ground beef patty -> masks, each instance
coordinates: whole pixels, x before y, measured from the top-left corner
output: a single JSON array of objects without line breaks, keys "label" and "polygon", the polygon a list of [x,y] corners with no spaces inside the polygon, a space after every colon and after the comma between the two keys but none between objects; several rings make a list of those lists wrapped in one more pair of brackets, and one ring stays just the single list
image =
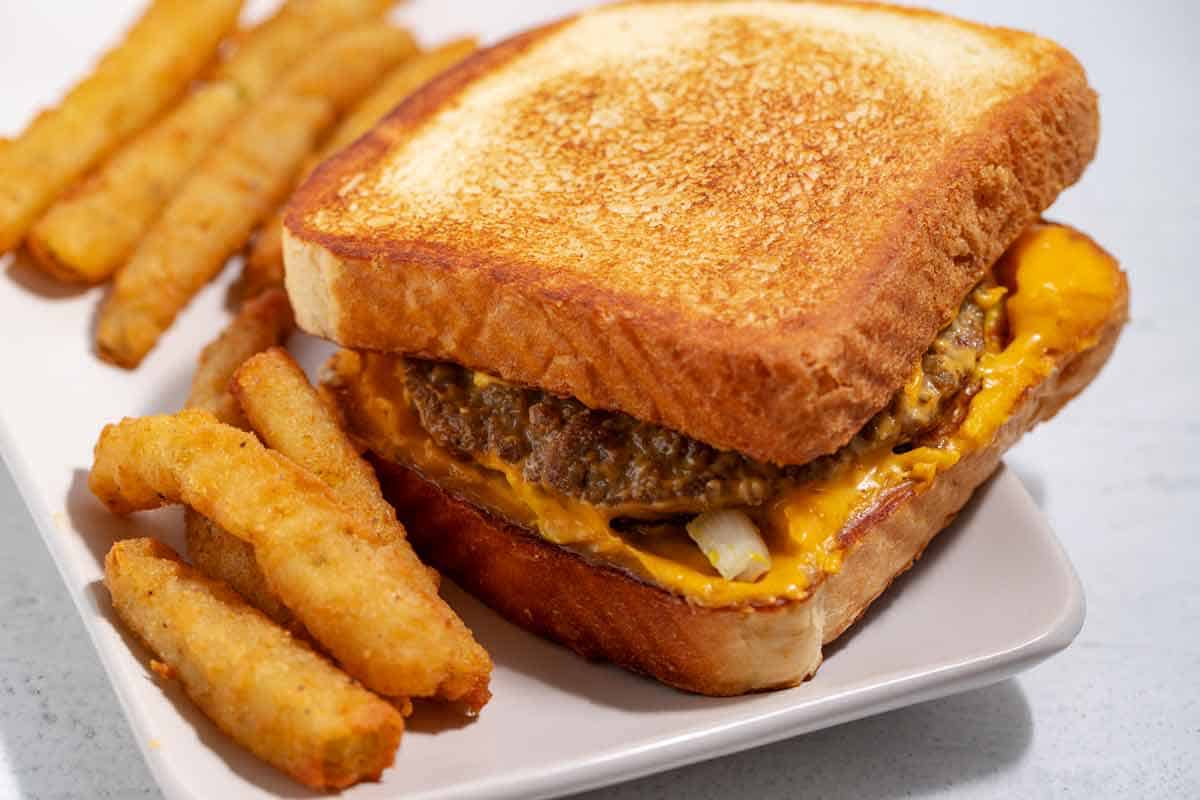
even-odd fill
[{"label": "ground beef patty", "polygon": [[[969,396],[977,389],[977,369],[979,359],[986,347],[985,325],[986,313],[977,301],[977,290],[971,293],[952,322],[942,330],[922,358],[920,378],[915,393],[903,388],[897,392],[889,406],[864,427],[864,434],[874,439],[893,439],[897,445],[908,443],[939,425],[945,416],[949,402],[965,394]],[[990,287],[985,284],[979,288],[985,290]]]},{"label": "ground beef patty", "polygon": [[750,459],[736,452],[719,450],[666,428],[640,421],[624,413],[591,410],[576,400],[492,380],[477,381],[474,373],[457,365],[409,359],[406,364],[406,386],[424,429],[441,445],[463,456],[490,454],[522,468],[525,479],[599,506],[651,505],[660,513],[674,513],[734,505],[755,505],[762,502],[789,470]]},{"label": "ground beef patty", "polygon": [[[759,505],[785,485],[808,477],[819,464],[783,467],[761,462],[736,452],[720,450],[679,433],[618,412],[591,410],[576,400],[496,380],[454,364],[410,359],[406,360],[406,387],[422,425],[437,443],[464,457],[491,456],[520,467],[526,480],[625,515],[638,516],[696,512],[725,507]],[[971,294],[954,320],[939,335],[923,358],[920,388],[916,393],[898,392],[892,403],[864,428],[863,437],[890,439],[899,447],[935,426],[942,411],[953,397],[973,392],[977,361],[984,348],[984,313]]]}]

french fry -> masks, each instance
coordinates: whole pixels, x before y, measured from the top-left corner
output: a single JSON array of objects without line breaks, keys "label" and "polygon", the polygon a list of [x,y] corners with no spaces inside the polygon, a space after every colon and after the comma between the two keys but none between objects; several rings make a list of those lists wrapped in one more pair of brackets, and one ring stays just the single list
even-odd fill
[{"label": "french fry", "polygon": [[323,99],[332,105],[337,116],[343,115],[376,85],[381,76],[419,51],[416,42],[406,30],[378,24],[363,24],[336,36],[314,53],[311,58],[288,75],[281,89],[286,93]]},{"label": "french fry", "polygon": [[316,652],[253,609],[228,586],[204,576],[182,562],[172,548],[152,539],[131,539],[114,543],[105,560],[105,580],[118,618],[162,660],[151,665],[159,675],[178,681],[188,696],[223,732],[264,760],[313,789],[342,788],[366,779],[375,779],[392,763],[403,731],[403,718],[393,706],[361,687]]},{"label": "french fry", "polygon": [[[284,343],[293,328],[292,312],[286,296],[281,290],[265,293],[243,305],[238,314],[222,333],[202,351],[186,406],[207,410],[223,422],[243,428],[249,427],[237,402],[229,390],[233,374],[247,358],[270,347]],[[189,559],[205,574],[228,583],[249,602],[277,623],[296,632],[303,632],[303,628],[286,607],[270,590],[259,568],[251,545],[226,532],[191,508],[185,510],[185,531]]]},{"label": "french fry", "polygon": [[188,557],[200,571],[231,586],[250,604],[276,623],[297,635],[307,637],[304,627],[284,604],[271,590],[257,563],[253,546],[227,532],[190,507],[185,512],[185,533]]},{"label": "french fry", "polygon": [[38,267],[63,282],[92,284],[106,280],[136,244],[139,237],[184,176],[245,105],[240,89],[230,81],[207,85],[191,94],[163,119],[136,137],[82,184],[52,206],[30,231],[27,243]]},{"label": "french fry", "polygon": [[236,370],[248,359],[256,354],[285,342],[293,329],[292,311],[286,294],[280,290],[262,294],[242,307],[232,322],[201,352],[187,401],[187,407],[207,410],[215,415],[220,421],[243,428],[247,427],[238,402],[230,391],[230,383]]},{"label": "french fry", "polygon": [[399,0],[287,0],[271,18],[247,33],[238,44],[231,57],[217,68],[215,79],[235,81],[252,100],[262,97],[277,84],[281,76],[300,59],[311,54],[327,38],[348,28],[383,17]]},{"label": "french fry", "polygon": [[230,387],[253,429],[267,445],[315,474],[331,488],[345,504],[362,512],[376,530],[379,540],[389,542],[406,538],[392,507],[385,501],[373,470],[352,445],[299,366],[283,349],[275,347],[251,356],[236,372]]},{"label": "french fry", "polygon": [[268,20],[243,34],[232,56],[219,65],[211,83],[196,90],[159,121],[124,145],[94,174],[51,207],[29,233],[28,244],[40,267],[62,281],[92,284],[106,280],[127,259],[159,213],[191,171],[239,115],[261,98],[287,68],[311,51],[322,36],[379,15],[392,3],[381,0],[291,0]]},{"label": "french fry", "polygon": [[291,187],[294,176],[320,136],[343,108],[368,89],[378,75],[413,52],[415,45],[409,33],[375,23],[351,29],[334,37],[287,77],[280,89],[252,109],[190,176],[135,251],[130,261],[118,270],[113,290],[100,312],[97,335],[98,353],[105,359],[125,367],[137,366],[186,304],[212,278]]},{"label": "french fry", "polygon": [[[306,457],[319,463],[307,463],[269,439],[267,443],[323,478],[347,504],[364,509],[380,523],[381,535],[401,539],[405,537],[390,505],[382,498],[374,473],[344,436],[331,412],[326,408],[292,360],[282,349],[277,357],[296,369],[286,374],[287,383],[276,388],[295,392],[301,403],[291,402],[288,408],[255,406],[262,414],[303,412],[314,428],[304,439],[315,446],[302,448],[304,441],[292,440]],[[286,296],[279,290],[272,290],[248,302],[228,329],[205,349],[193,381],[188,407],[209,410],[222,422],[244,428],[251,427],[229,389],[234,371],[252,356],[280,343],[280,327],[291,322]],[[304,628],[271,591],[256,561],[253,546],[223,530],[190,508],[185,511],[185,527],[189,558],[206,574],[225,581],[274,621],[295,631]],[[435,589],[441,577],[431,568],[427,573]],[[405,559],[417,559],[410,549],[398,548]]]},{"label": "french fry", "polygon": [[34,221],[65,189],[153,119],[175,99],[212,59],[222,38],[235,26],[242,0],[155,0],[125,35],[124,40],[101,59],[89,76],[75,86],[56,107],[39,114],[21,135],[0,150],[0,252],[11,250],[21,241]]},{"label": "french fry", "polygon": [[170,502],[184,502],[231,533],[251,543],[270,588],[349,674],[371,689],[389,697],[437,697],[479,709],[488,701],[491,660],[463,624],[428,587],[427,578],[397,552],[400,543],[382,543],[375,528],[343,503],[319,478],[280,454],[266,449],[253,435],[218,422],[209,412],[187,409],[179,414],[129,419],[105,428],[97,444],[88,486],[115,514],[154,508]]},{"label": "french fry", "polygon": [[472,37],[458,39],[416,56],[392,71],[377,88],[353,109],[331,134],[310,166],[314,167],[321,161],[352,143],[368,131],[406,98],[431,80],[466,58],[477,49],[477,41]]},{"label": "french fry", "polygon": [[[284,349],[275,347],[250,357],[236,372],[230,387],[252,427],[267,445],[316,475],[331,488],[344,504],[359,511],[372,525],[380,541],[391,544],[406,542],[406,533],[396,517],[394,509],[384,498],[374,471],[349,440],[329,407],[324,403],[299,366]],[[396,549],[412,567],[413,575],[424,574],[430,578],[429,588],[436,591],[439,578],[436,571],[425,567],[408,545]],[[454,612],[447,607],[444,611],[451,616]]]},{"label": "french fry", "polygon": [[[310,158],[302,170],[302,175],[307,176],[325,159],[358,139],[415,90],[471,54],[477,46],[474,38],[462,38],[417,56],[396,68],[378,88],[358,105],[338,126],[314,157]],[[282,248],[282,231],[284,211],[282,206],[263,227],[255,239],[245,262],[238,290],[243,298],[250,298],[265,290],[283,284],[284,272]]]},{"label": "french fry", "polygon": [[118,270],[114,289],[100,310],[97,335],[98,353],[105,359],[124,367],[135,367],[191,298],[217,273],[254,224],[289,187],[288,175],[314,142],[313,130],[325,124],[331,115],[328,104],[312,98],[287,95],[271,99],[250,113],[232,140],[210,155],[166,208],[126,265]]}]

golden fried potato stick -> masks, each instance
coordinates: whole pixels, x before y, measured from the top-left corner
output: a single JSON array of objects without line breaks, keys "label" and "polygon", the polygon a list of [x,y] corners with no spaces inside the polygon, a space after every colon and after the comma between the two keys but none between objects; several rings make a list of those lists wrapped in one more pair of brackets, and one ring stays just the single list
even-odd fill
[{"label": "golden fried potato stick", "polygon": [[396,551],[406,544],[381,542],[373,526],[342,503],[320,479],[280,454],[266,449],[253,435],[218,422],[209,412],[187,409],[175,415],[150,416],[106,426],[96,446],[89,487],[115,514],[154,508],[173,502],[184,502],[226,530],[251,543],[270,588],[349,674],[376,692],[391,697],[437,697],[479,709],[489,700],[490,658],[462,623],[428,587],[428,578]]},{"label": "golden fried potato stick", "polygon": [[53,205],[29,232],[28,245],[37,262],[44,270],[63,281],[92,284],[104,281],[131,255],[137,244],[183,181],[231,124],[274,85],[284,71],[313,50],[322,37],[381,14],[392,4],[389,0],[289,0],[271,18],[243,34],[233,54],[218,66],[211,82],[193,92],[165,116],[123,146],[89,178]]},{"label": "golden fried potato stick", "polygon": [[98,351],[103,358],[121,366],[134,367],[143,359],[178,313],[242,245],[257,224],[268,215],[292,186],[293,178],[319,138],[340,112],[370,88],[379,75],[411,54],[416,47],[409,33],[374,23],[353,28],[332,38],[284,80],[283,85],[247,114],[191,174],[136,249],[130,261],[118,270],[113,290],[100,312],[97,336]]},{"label": "golden fried potato stick", "polygon": [[[478,47],[475,38],[463,38],[448,43],[405,62],[391,73],[376,90],[360,103],[337,127],[314,157],[310,158],[302,170],[302,176],[307,176],[325,159],[357,140],[414,91],[472,53]],[[281,286],[283,282],[282,230],[284,211],[282,206],[263,227],[255,239],[245,262],[238,290],[243,298],[249,298],[274,286]]]},{"label": "golden fried potato stick", "polygon": [[415,91],[448,69],[466,58],[477,49],[477,40],[473,37],[464,37],[446,43],[432,50],[420,54],[399,66],[386,76],[377,88],[353,109],[335,129],[311,164],[313,168],[321,161],[352,143],[372,128],[385,116]]},{"label": "golden fried potato stick", "polygon": [[200,354],[186,407],[203,409],[213,413],[220,421],[243,428],[247,427],[238,402],[230,390],[230,383],[236,371],[250,357],[286,342],[294,327],[291,307],[285,292],[276,290],[262,294],[242,306],[237,315],[213,342],[208,344]]},{"label": "golden fried potato stick", "polygon": [[190,507],[185,512],[185,533],[188,559],[204,574],[228,584],[250,604],[276,623],[300,637],[310,638],[303,626],[283,603],[270,589],[257,563],[253,546],[227,532]]},{"label": "golden fried potato stick", "polygon": [[241,6],[241,0],[155,0],[125,35],[122,42],[103,56],[90,75],[70,90],[57,107],[39,113],[21,135],[0,149],[0,253],[15,248],[39,215],[77,179],[152,120],[175,99],[212,59],[222,38],[235,26]]},{"label": "golden fried potato stick", "polygon": [[[275,347],[250,357],[236,372],[230,387],[253,429],[267,445],[316,475],[331,488],[344,504],[356,510],[371,523],[380,541],[391,543],[406,542],[406,533],[396,517],[394,508],[384,499],[374,470],[362,457],[341,428],[333,412],[322,400],[300,367],[284,349]],[[436,571],[425,567],[408,545],[396,549],[413,566],[413,575],[424,574],[430,578],[429,588],[435,592],[440,577]],[[445,614],[455,614],[447,605]]]},{"label": "golden fried potato stick", "polygon": [[271,18],[249,31],[242,37],[232,55],[217,68],[215,79],[234,81],[256,100],[278,85],[281,76],[301,59],[310,55],[333,35],[371,20],[382,18],[399,0],[287,0]]},{"label": "golden fried potato stick", "polygon": [[[222,422],[244,428],[249,426],[229,389],[233,374],[247,358],[270,347],[284,343],[293,329],[292,311],[286,295],[280,290],[265,293],[243,305],[235,319],[202,352],[193,379],[187,407],[208,410]],[[276,622],[298,633],[303,633],[303,628],[286,607],[270,590],[259,568],[251,545],[226,532],[190,508],[185,511],[185,530],[189,559],[205,574],[228,583],[250,603]]]},{"label": "golden fried potato stick", "polygon": [[307,786],[318,789],[347,787],[362,780],[375,780],[393,761],[403,730],[403,718],[395,708],[356,683],[304,643],[264,617],[227,586],[185,565],[171,548],[153,539],[130,539],[114,543],[105,560],[105,581],[118,617],[162,661],[151,665],[160,676],[178,680],[187,695],[217,726],[239,744]]},{"label": "golden fried potato stick", "polygon": [[35,264],[60,281],[91,284],[105,281],[133,249],[139,238],[182,180],[246,104],[242,90],[232,82],[218,82],[195,90],[164,118],[137,136],[87,179],[53,205],[29,232],[27,243]]},{"label": "golden fried potato stick", "polygon": [[118,271],[114,289],[100,310],[97,335],[97,349],[102,358],[125,367],[136,366],[187,302],[220,270],[229,254],[239,246],[255,222],[288,187],[287,175],[313,144],[312,130],[326,123],[329,116],[328,105],[318,99],[286,95],[268,101],[247,116],[234,141],[228,142],[191,176],[138,247],[130,262]]},{"label": "golden fried potato stick", "polygon": [[[284,383],[275,382],[275,388],[296,393],[297,403],[285,397],[286,411],[277,405],[256,403],[255,408],[261,414],[282,413],[304,413],[310,431],[286,443],[298,445],[290,451],[268,437],[267,443],[320,476],[350,506],[364,509],[380,523],[381,534],[398,540],[405,537],[390,505],[383,500],[374,473],[345,437],[331,411],[320,400],[290,356],[281,350],[273,360],[282,360],[296,371],[287,370]],[[290,324],[290,308],[282,291],[273,289],[248,302],[230,328],[206,348],[194,378],[188,407],[210,410],[220,421],[243,428],[250,427],[230,389],[233,374],[248,358],[281,342],[272,340],[287,308],[287,319]],[[302,633],[303,627],[270,589],[256,561],[253,546],[224,531],[190,508],[184,513],[188,556],[205,573],[228,583],[256,607],[279,624]],[[427,570],[435,590],[440,577],[434,569]],[[406,559],[417,559],[410,549],[398,549]],[[260,392],[254,392],[252,401],[261,399]],[[280,399],[276,392],[269,398]]]},{"label": "golden fried potato stick", "polygon": [[360,511],[372,524],[380,540],[389,542],[404,539],[405,533],[396,518],[393,507],[384,500],[374,471],[353,446],[300,367],[285,350],[275,347],[250,357],[236,370],[230,389],[253,429],[267,445],[312,472],[329,486],[346,505]]}]

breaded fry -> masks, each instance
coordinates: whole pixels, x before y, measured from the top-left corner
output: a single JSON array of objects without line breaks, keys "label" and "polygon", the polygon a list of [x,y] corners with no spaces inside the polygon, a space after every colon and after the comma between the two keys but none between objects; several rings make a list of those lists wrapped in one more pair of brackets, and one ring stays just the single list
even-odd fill
[{"label": "breaded fry", "polygon": [[244,260],[242,273],[235,287],[235,297],[240,297],[243,302],[273,288],[281,287],[284,283],[284,268],[282,238],[286,204],[279,207],[256,235]]},{"label": "breaded fry", "polygon": [[87,78],[76,85],[56,107],[38,114],[21,135],[0,150],[0,253],[17,246],[38,216],[77,179],[154,118],[183,91],[213,57],[222,38],[236,23],[242,0],[211,0],[200,4],[191,0],[155,0],[127,33],[121,43],[105,55]]},{"label": "breaded fry", "polygon": [[379,693],[394,697],[438,697],[479,708],[487,702],[491,660],[463,624],[431,590],[426,577],[397,552],[402,543],[383,543],[372,525],[342,503],[320,479],[280,454],[266,449],[253,435],[222,424],[206,411],[186,410],[178,414],[129,419],[105,428],[97,445],[88,486],[115,514],[153,508],[172,502],[184,502],[231,533],[251,543],[270,588],[349,674]]},{"label": "breaded fry", "polygon": [[289,187],[291,172],[313,145],[315,130],[327,123],[331,115],[328,104],[312,98],[286,95],[272,98],[251,112],[228,142],[191,176],[141,243],[130,261],[118,271],[113,291],[100,310],[97,337],[98,353],[107,360],[125,367],[136,366],[187,302],[214,276],[249,233],[258,217],[267,212]]},{"label": "breaded fry", "polygon": [[118,270],[114,287],[98,318],[97,347],[102,357],[121,366],[134,367],[142,360],[179,312],[241,246],[255,226],[276,206],[292,185],[295,174],[321,135],[345,106],[368,89],[379,74],[413,52],[414,42],[407,32],[374,23],[340,33],[288,76],[282,87],[250,111],[186,181],[133,253],[131,260]]},{"label": "breaded fry", "polygon": [[251,356],[285,342],[293,329],[292,311],[286,295],[283,291],[266,292],[242,306],[237,315],[215,340],[201,351],[186,407],[208,410],[221,421],[239,427],[247,427],[237,401],[230,391],[230,383],[236,370]]},{"label": "breaded fry", "polygon": [[162,678],[178,681],[195,704],[233,740],[297,780],[312,788],[342,788],[363,780],[376,779],[393,761],[404,728],[399,711],[357,684],[305,644],[262,616],[226,585],[206,577],[184,564],[170,547],[152,539],[132,539],[114,543],[105,560],[105,581],[118,617],[162,660],[151,665]]},{"label": "breaded fry", "polygon": [[412,93],[474,52],[477,47],[476,39],[469,37],[454,40],[410,59],[392,71],[377,88],[352,110],[323,144],[311,167],[357,140]]},{"label": "breaded fry", "polygon": [[96,283],[106,280],[132,250],[136,242],[180,182],[245,105],[241,90],[233,82],[220,82],[200,88],[188,96],[164,118],[137,136],[85,181],[53,205],[31,230],[26,241],[37,265],[61,281],[76,283]]},{"label": "breaded fry", "polygon": [[[194,375],[187,406],[211,411],[220,421],[243,428],[249,427],[237,402],[228,390],[233,374],[247,358],[270,347],[284,343],[293,328],[292,313],[286,296],[282,291],[266,292],[244,305],[235,318],[217,338],[203,349]],[[259,568],[251,545],[226,532],[190,508],[185,511],[185,530],[189,559],[205,574],[228,583],[249,602],[276,622],[296,632],[303,632],[303,627],[270,590]]]},{"label": "breaded fry", "polygon": [[[221,421],[246,429],[250,426],[229,389],[233,374],[246,359],[280,342],[278,325],[286,323],[290,329],[290,313],[285,294],[274,289],[248,302],[235,320],[218,339],[206,347],[194,379],[188,407],[210,410]],[[184,515],[189,558],[205,573],[228,583],[254,605],[278,623],[294,630],[304,629],[282,602],[272,593],[256,561],[253,546],[219,528],[194,510],[188,508]],[[380,521],[382,533],[403,539],[403,530],[395,520],[394,510],[383,499],[373,472],[341,432],[330,410],[317,399],[321,413],[307,412],[322,442],[331,443],[311,448],[339,465],[329,466],[306,462],[274,442],[267,442],[322,477],[349,505],[376,510],[367,512]],[[305,401],[313,390],[296,366],[298,381],[285,388],[298,392]],[[441,577],[431,568],[427,572],[435,588]],[[416,559],[410,548],[399,550],[407,558]],[[294,365],[284,351],[279,351],[281,358]],[[355,462],[367,471],[366,475],[355,469]],[[390,522],[392,530],[382,527]]]},{"label": "breaded fry", "polygon": [[[302,170],[302,175],[307,176],[322,161],[359,138],[415,90],[463,59],[476,49],[476,40],[471,37],[455,40],[403,63],[390,74],[379,87],[366,98],[344,119]],[[256,238],[245,262],[238,289],[243,298],[250,298],[274,286],[281,286],[283,282],[282,229],[284,212],[282,206],[263,227]]]},{"label": "breaded fry", "polygon": [[278,84],[281,75],[301,59],[312,54],[327,38],[350,27],[381,17],[395,5],[399,0],[287,0],[271,18],[248,32],[238,43],[232,55],[217,68],[215,79],[235,81],[252,99],[261,97]]},{"label": "breaded fry", "polygon": [[253,103],[259,100],[286,69],[312,50],[322,37],[379,14],[392,4],[381,0],[291,0],[268,20],[241,35],[233,55],[219,65],[211,83],[198,89],[152,126],[126,144],[81,185],[55,203],[30,231],[28,242],[38,264],[55,277],[68,282],[97,283],[106,280],[127,259],[169,199],[222,134]]},{"label": "breaded fry", "polygon": [[299,636],[307,636],[307,632],[291,612],[270,589],[258,565],[252,545],[228,533],[193,509],[187,508],[185,512],[185,532],[188,559],[202,572],[210,577],[227,583],[250,604],[278,624]]},{"label": "breaded fry", "polygon": [[[380,541],[391,543],[406,542],[406,533],[396,517],[394,508],[384,499],[374,470],[360,455],[341,428],[339,422],[300,368],[285,350],[275,347],[250,358],[237,370],[231,385],[231,390],[253,429],[267,445],[315,474],[330,487],[344,504],[356,510],[372,524]],[[407,544],[396,549],[414,565],[414,574],[426,573],[432,581],[431,588],[437,590],[438,572],[425,567]]]},{"label": "breaded fry", "polygon": [[331,102],[337,115],[343,115],[377,84],[380,77],[398,64],[415,55],[418,49],[415,39],[406,30],[374,23],[360,25],[334,37],[288,75],[282,87],[285,93],[319,98]]},{"label": "breaded fry", "polygon": [[230,389],[253,429],[266,444],[312,472],[329,486],[345,504],[362,512],[376,530],[380,541],[393,541],[406,538],[392,507],[384,500],[374,471],[353,447],[298,365],[283,349],[275,347],[250,357],[235,373]]}]

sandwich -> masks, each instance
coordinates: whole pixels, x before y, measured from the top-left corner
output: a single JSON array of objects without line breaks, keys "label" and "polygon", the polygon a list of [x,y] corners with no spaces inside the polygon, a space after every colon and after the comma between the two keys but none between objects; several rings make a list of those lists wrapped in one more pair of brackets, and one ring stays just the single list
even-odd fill
[{"label": "sandwich", "polygon": [[341,345],[325,380],[351,431],[370,452],[418,553],[505,617],[588,657],[605,659],[688,691],[720,696],[795,685],[815,674],[825,645],[842,635],[952,520],[1021,434],[1052,415],[1097,376],[1127,316],[1128,285],[1115,260],[1084,234],[1041,217],[1093,158],[1098,136],[1097,100],[1079,63],[1058,45],[1030,34],[977,25],[930,12],[851,2],[707,1],[607,5],[522,34],[480,52],[424,87],[369,133],[318,169],[292,199],[285,223],[286,284],[300,328]]}]

